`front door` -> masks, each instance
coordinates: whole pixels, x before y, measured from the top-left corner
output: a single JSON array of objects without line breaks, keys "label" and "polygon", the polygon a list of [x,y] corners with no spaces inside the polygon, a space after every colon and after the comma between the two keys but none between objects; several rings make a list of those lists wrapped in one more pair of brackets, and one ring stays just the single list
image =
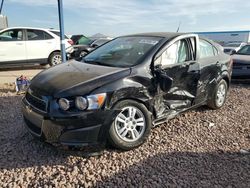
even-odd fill
[{"label": "front door", "polygon": [[171,88],[167,91],[160,90],[158,93],[158,97],[160,97],[162,101],[161,106],[162,110],[157,111],[159,116],[164,115],[171,112],[177,112],[192,106],[195,99],[197,95],[197,87],[200,76],[200,68],[199,64],[196,60],[196,42],[197,42],[195,37],[191,38],[185,38],[185,37],[176,41],[167,48],[155,62],[157,68],[161,73],[166,75],[172,79],[172,83]]},{"label": "front door", "polygon": [[13,29],[5,31],[1,33],[0,34],[0,60],[1,64],[8,64],[21,62],[25,62],[26,60],[26,44],[24,40],[24,33],[22,29]]}]

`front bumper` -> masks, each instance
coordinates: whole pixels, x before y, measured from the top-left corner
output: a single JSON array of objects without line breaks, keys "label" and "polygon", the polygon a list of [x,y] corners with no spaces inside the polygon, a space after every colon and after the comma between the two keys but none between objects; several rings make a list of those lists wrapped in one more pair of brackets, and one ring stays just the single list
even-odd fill
[{"label": "front bumper", "polygon": [[105,143],[107,136],[108,131],[111,124],[115,116],[115,111],[109,110],[103,110],[83,112],[77,116],[69,117],[54,117],[50,114],[45,115],[36,111],[24,98],[22,104],[22,109],[24,121],[27,128],[32,135],[45,141],[54,144],[59,144],[73,146],[81,146],[92,145],[96,144]]}]

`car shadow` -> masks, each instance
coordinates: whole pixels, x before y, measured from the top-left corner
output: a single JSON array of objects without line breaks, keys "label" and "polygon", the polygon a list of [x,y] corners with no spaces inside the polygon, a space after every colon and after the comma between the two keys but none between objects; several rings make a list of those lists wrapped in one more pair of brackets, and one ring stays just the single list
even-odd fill
[{"label": "car shadow", "polygon": [[117,173],[101,181],[97,182],[97,187],[142,187],[150,185],[153,187],[222,187],[248,187],[250,184],[250,175],[249,171],[250,167],[250,154],[246,154],[227,152],[219,152],[216,151],[212,152],[197,153],[193,152],[180,152],[164,153],[153,156],[130,166],[129,168],[124,169]]}]

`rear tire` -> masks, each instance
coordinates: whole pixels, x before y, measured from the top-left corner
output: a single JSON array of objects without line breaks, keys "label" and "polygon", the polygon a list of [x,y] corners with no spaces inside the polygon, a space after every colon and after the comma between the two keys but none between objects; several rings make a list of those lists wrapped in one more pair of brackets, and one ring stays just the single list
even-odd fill
[{"label": "rear tire", "polygon": [[114,109],[117,109],[122,110],[118,113],[109,130],[108,139],[112,146],[119,149],[124,150],[130,150],[134,148],[138,147],[144,143],[148,137],[150,133],[152,125],[152,123],[150,115],[146,107],[142,104],[132,100],[125,100],[120,102],[114,106]]},{"label": "rear tire", "polygon": [[62,62],[61,53],[59,52],[54,52],[50,55],[49,60],[49,64],[50,66],[54,66],[58,64],[61,64]]},{"label": "rear tire", "polygon": [[225,103],[228,89],[228,85],[226,81],[223,78],[216,86],[211,98],[206,105],[212,109],[217,109],[221,108],[224,104]]}]

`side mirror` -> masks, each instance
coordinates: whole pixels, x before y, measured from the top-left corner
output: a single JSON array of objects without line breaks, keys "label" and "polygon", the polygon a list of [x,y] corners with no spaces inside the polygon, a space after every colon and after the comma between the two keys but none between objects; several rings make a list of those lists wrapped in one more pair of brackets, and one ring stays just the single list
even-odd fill
[{"label": "side mirror", "polygon": [[161,90],[165,92],[168,92],[171,88],[173,83],[173,79],[170,77],[164,72],[160,70],[155,72],[157,73],[156,74],[157,80],[160,85]]}]

